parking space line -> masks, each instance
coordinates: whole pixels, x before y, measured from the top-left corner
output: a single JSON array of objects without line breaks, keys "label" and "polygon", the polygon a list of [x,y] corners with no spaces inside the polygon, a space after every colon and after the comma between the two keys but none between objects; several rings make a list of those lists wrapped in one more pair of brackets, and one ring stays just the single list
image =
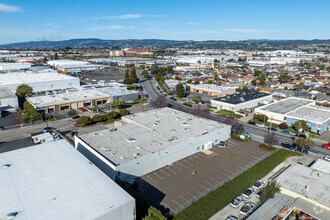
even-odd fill
[{"label": "parking space line", "polygon": [[180,204],[173,199],[171,200],[174,202],[182,208],[183,208]]},{"label": "parking space line", "polygon": [[208,159],[210,157],[202,153],[198,153],[197,155],[196,153],[196,156],[201,157],[204,159]]},{"label": "parking space line", "polygon": [[205,160],[200,158],[196,155],[194,155],[195,158],[201,161],[203,161]]},{"label": "parking space line", "polygon": [[211,184],[205,180],[203,181],[211,186],[213,186],[215,185]]},{"label": "parking space line", "polygon": [[184,165],[180,162],[177,162],[177,163],[186,168],[188,168],[188,167]]},{"label": "parking space line", "polygon": [[178,167],[173,164],[172,167],[178,169],[180,171],[182,171],[182,169]]},{"label": "parking space line", "polygon": [[171,176],[162,170],[159,171],[165,174],[165,175],[169,176]]},{"label": "parking space line", "polygon": [[171,167],[166,166],[166,169],[172,172],[172,173],[176,174],[177,173],[169,168]]},{"label": "parking space line", "polygon": [[185,192],[194,198],[197,199],[196,197],[187,191]]},{"label": "parking space line", "polygon": [[174,209],[165,203],[163,203],[161,204],[165,207],[167,207],[171,210],[175,210]]},{"label": "parking space line", "polygon": [[189,201],[180,195],[177,195],[186,201],[187,202]]},{"label": "parking space line", "polygon": [[255,159],[259,159],[260,158],[255,156],[251,154],[248,156],[255,158]]},{"label": "parking space line", "polygon": [[212,178],[209,179],[217,183],[220,182]]},{"label": "parking space line", "polygon": [[198,185],[206,190],[209,189],[200,184],[198,184]]},{"label": "parking space line", "polygon": [[148,175],[145,176],[153,181],[153,182],[158,183],[158,182],[153,179]]},{"label": "parking space line", "polygon": [[156,172],[152,173],[162,180],[163,180],[165,179],[160,176],[159,176]]},{"label": "parking space line", "polygon": [[190,165],[191,166],[192,166],[194,165],[186,160],[188,159],[185,159],[181,162],[184,162]]},{"label": "parking space line", "polygon": [[199,193],[198,195],[202,193],[201,192],[193,187],[191,188],[193,189]]}]

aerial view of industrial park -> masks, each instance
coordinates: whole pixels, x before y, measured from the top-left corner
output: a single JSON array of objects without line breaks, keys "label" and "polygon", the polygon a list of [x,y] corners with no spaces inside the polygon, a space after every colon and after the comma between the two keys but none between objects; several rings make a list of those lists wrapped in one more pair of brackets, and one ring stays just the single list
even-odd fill
[{"label": "aerial view of industrial park", "polygon": [[208,0],[204,1],[136,1],[130,0],[118,1],[46,1],[0,0],[0,220],[245,220],[330,220],[330,28],[330,1],[295,0],[247,1]]}]

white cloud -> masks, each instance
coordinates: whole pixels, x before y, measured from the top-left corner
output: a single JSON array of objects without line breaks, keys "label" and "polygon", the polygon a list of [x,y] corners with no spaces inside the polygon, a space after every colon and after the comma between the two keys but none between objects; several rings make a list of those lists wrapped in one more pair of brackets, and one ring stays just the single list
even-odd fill
[{"label": "white cloud", "polygon": [[188,22],[188,24],[192,25],[196,24],[193,22]]},{"label": "white cloud", "polygon": [[[87,31],[96,31],[111,30],[116,30],[123,29],[127,29],[127,27],[119,25],[112,25],[108,26],[100,26],[89,28],[87,28]],[[135,27],[131,27],[129,28],[133,28]]]},{"label": "white cloud", "polygon": [[53,24],[54,23],[46,22],[45,25],[48,26],[52,26]]},{"label": "white cloud", "polygon": [[234,33],[252,34],[264,34],[269,33],[280,32],[276,30],[271,30],[255,29],[224,29],[224,31]]},{"label": "white cloud", "polygon": [[164,17],[166,15],[160,14],[162,15],[158,15],[152,14],[154,15],[150,15],[148,16],[156,18],[160,17]]},{"label": "white cloud", "polygon": [[143,16],[139,14],[127,14],[125,15],[110,16],[98,17],[94,17],[93,20],[97,20],[110,19],[131,19],[140,18]]},{"label": "white cloud", "polygon": [[0,3],[0,12],[19,12],[23,11],[22,9],[16,6],[7,5],[3,4]]}]

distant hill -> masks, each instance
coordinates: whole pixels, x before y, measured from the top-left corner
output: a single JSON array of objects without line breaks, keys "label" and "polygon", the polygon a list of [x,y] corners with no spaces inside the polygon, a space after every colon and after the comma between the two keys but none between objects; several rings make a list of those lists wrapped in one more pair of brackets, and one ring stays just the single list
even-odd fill
[{"label": "distant hill", "polygon": [[317,40],[319,39],[311,40],[269,40],[265,39],[259,40],[231,41],[180,41],[172,40],[150,39],[137,39],[115,40],[106,40],[91,38],[89,39],[75,39],[59,41],[36,41],[24,42],[0,45],[0,49],[42,49],[65,48],[107,48],[116,47],[120,48],[133,47],[146,47],[163,48],[167,47],[186,48],[215,49],[244,49],[248,50],[255,49],[263,50],[272,49],[294,49],[299,46],[310,45],[324,45],[329,48],[330,44],[330,40]]}]

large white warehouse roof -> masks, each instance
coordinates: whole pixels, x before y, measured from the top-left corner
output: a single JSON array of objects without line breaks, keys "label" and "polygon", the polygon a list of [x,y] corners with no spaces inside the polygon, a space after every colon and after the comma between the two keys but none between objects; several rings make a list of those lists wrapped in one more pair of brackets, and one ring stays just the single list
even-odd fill
[{"label": "large white warehouse roof", "polygon": [[[0,154],[0,219],[5,219],[9,213],[18,212],[17,219],[83,219],[96,219],[100,217],[104,219],[133,219],[134,199],[77,151],[65,140],[61,140],[45,144],[33,146]],[[123,206],[127,207],[127,203],[131,205],[131,209],[125,210]]]}]

